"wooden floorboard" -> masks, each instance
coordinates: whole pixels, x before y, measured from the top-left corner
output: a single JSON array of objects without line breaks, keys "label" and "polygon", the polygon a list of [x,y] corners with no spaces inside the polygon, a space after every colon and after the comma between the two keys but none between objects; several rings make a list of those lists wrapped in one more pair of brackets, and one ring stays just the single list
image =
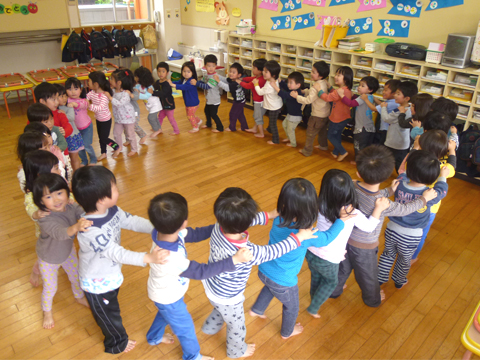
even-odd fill
[{"label": "wooden floorboard", "polygon": [[[263,285],[254,267],[245,292],[247,341],[256,343],[256,352],[251,359],[460,359],[465,351],[460,341],[460,336],[480,297],[480,187],[453,178],[449,182],[449,194],[443,202],[418,261],[408,275],[409,284],[397,291],[391,282],[384,286],[386,299],[379,308],[369,308],[363,304],[360,289],[351,275],[344,292],[338,299],[329,299],[320,309],[321,319],[314,319],[305,312],[309,302],[310,274],[305,262],[299,275],[300,312],[298,319],[304,327],[304,333],[289,340],[282,340],[280,334],[282,305],[275,298],[266,312],[268,319],[252,318],[247,314]],[[90,312],[75,302],[66,275],[60,270],[58,291],[53,304],[55,329],[42,330],[42,312],[40,306],[41,286],[33,289],[27,280],[36,258],[35,251],[34,223],[26,216],[16,174],[19,163],[15,156],[15,143],[26,122],[27,103],[11,105],[12,118],[8,120],[4,108],[0,108],[0,126],[3,130],[0,142],[0,191],[3,199],[0,214],[0,359],[179,359],[182,354],[178,341],[172,345],[149,346],[145,336],[157,310],[147,296],[148,268],[123,266],[124,280],[119,297],[124,324],[131,338],[137,340],[137,347],[129,354],[110,355],[103,353],[103,337]],[[242,187],[250,193],[264,211],[274,209],[280,189],[285,181],[293,177],[307,177],[318,189],[325,172],[333,168],[345,170],[355,179],[356,169],[346,161],[339,163],[326,152],[315,151],[311,157],[306,158],[284,145],[272,146],[266,144],[267,137],[261,140],[245,132],[215,134],[207,130],[191,135],[181,99],[177,99],[176,118],[182,134],[175,136],[168,135],[172,130],[168,122],[163,123],[164,134],[140,147],[139,156],[127,159],[126,151],[117,159],[108,158],[103,164],[116,174],[120,195],[118,205],[131,213],[146,217],[148,202],[156,194],[167,191],[179,192],[187,198],[189,205],[189,226],[204,226],[214,222],[213,204],[220,192],[230,186]],[[225,329],[212,337],[201,332],[201,326],[212,309],[200,281],[191,281],[185,300],[194,321],[202,352],[218,359],[226,359]],[[132,251],[149,251],[151,242],[148,236],[124,230],[121,244]],[[209,242],[188,245],[189,258],[202,262],[208,261]],[[270,226],[251,228],[251,239],[258,244],[267,244]],[[230,107],[224,98],[218,114],[226,126]],[[299,148],[305,143],[305,128],[298,127],[297,134]],[[147,112],[142,106],[141,126],[148,131]],[[245,109],[247,120],[253,126],[252,110]],[[379,252],[383,250],[384,237],[382,232]],[[353,154],[352,144],[345,143],[347,150]],[[99,152],[96,134],[93,147]],[[200,93],[201,109],[206,101]],[[284,134],[279,120],[280,136]]]}]

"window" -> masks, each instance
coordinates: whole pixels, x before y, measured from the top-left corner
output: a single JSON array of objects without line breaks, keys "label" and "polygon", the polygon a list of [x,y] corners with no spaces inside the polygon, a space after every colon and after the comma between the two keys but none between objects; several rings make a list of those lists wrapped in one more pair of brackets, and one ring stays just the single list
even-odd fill
[{"label": "window", "polygon": [[78,0],[78,6],[81,23],[80,25],[110,23],[116,23],[142,20],[149,21],[151,9],[150,6],[150,0]]}]

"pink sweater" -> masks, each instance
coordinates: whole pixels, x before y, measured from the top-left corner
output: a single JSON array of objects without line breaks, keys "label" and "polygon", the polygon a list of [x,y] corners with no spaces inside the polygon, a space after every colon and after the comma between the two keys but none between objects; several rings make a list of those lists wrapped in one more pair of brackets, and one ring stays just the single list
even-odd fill
[{"label": "pink sweater", "polygon": [[69,98],[67,103],[75,102],[78,106],[74,108],[75,116],[75,124],[78,130],[82,130],[87,128],[91,123],[91,119],[87,112],[88,106],[89,105],[87,100],[85,99],[80,99],[82,98],[75,99]]},{"label": "pink sweater", "polygon": [[106,95],[102,93],[100,94],[92,90],[87,95],[87,99],[93,103],[89,106],[89,110],[95,113],[95,116],[98,121],[102,122],[110,120],[112,116],[109,109],[109,101]]}]

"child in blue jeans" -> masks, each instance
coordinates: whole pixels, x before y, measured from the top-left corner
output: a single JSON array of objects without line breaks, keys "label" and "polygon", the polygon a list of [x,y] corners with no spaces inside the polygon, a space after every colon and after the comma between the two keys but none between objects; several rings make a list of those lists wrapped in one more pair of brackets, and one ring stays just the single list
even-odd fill
[{"label": "child in blue jeans", "polygon": [[196,337],[194,324],[184,301],[184,295],[188,289],[189,279],[205,279],[227,271],[234,271],[237,263],[251,261],[252,253],[246,248],[241,249],[233,256],[211,264],[201,264],[187,259],[185,243],[203,241],[211,236],[214,225],[194,229],[187,226],[188,212],[188,207],[186,199],[178,193],[167,192],[156,196],[152,199],[148,210],[149,218],[155,228],[152,232],[152,252],[158,247],[170,251],[168,262],[161,264],[150,264],[150,275],[148,281],[148,296],[156,305],[158,312],[147,334],[147,340],[149,344],[154,346],[163,343],[173,343],[172,335],[164,333],[166,325],[170,325],[171,329],[179,339],[183,352],[183,360],[203,360],[214,359],[200,354],[200,347]]}]

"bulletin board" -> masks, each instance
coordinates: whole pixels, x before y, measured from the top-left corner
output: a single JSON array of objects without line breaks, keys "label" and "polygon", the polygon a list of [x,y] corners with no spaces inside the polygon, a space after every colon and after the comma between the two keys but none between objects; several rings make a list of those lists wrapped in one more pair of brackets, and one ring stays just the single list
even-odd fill
[{"label": "bulletin board", "polygon": [[31,0],[0,0],[0,33],[28,31],[62,29],[66,29],[70,28],[70,24],[67,5],[67,0],[43,0],[39,1]]},{"label": "bulletin board", "polygon": [[[400,20],[406,20],[410,21],[409,37],[394,37],[394,41],[413,43],[428,46],[429,42],[435,42],[446,43],[448,33],[475,34],[480,17],[479,5],[480,0],[464,0],[464,4],[431,11],[425,11],[431,0],[422,0],[423,5],[420,17],[407,17],[389,14],[393,6],[392,0],[388,0],[385,7],[373,10],[357,12],[360,5],[360,0],[346,0],[344,4],[336,6],[329,6],[331,0],[326,0],[325,7],[308,5],[302,0],[302,8],[282,13],[282,1],[278,0],[278,11],[274,11],[258,8],[262,0],[257,0],[257,34],[261,36],[269,36],[315,42],[320,38],[321,31],[314,27],[298,30],[287,29],[273,31],[271,17],[283,15],[298,16],[310,12],[315,12],[315,21],[318,25],[318,15],[340,16],[342,20],[366,17],[373,17],[373,32],[360,35],[362,43],[369,42],[378,38],[377,34],[382,28],[379,20],[383,19]],[[216,12],[195,12],[195,0],[180,0],[182,24],[186,25],[218,29],[236,30],[236,26],[242,18],[251,19],[253,0],[226,0],[225,4],[230,15],[230,24],[226,26],[220,26],[215,23]],[[241,17],[235,17],[231,15],[233,8],[241,8]]]}]

